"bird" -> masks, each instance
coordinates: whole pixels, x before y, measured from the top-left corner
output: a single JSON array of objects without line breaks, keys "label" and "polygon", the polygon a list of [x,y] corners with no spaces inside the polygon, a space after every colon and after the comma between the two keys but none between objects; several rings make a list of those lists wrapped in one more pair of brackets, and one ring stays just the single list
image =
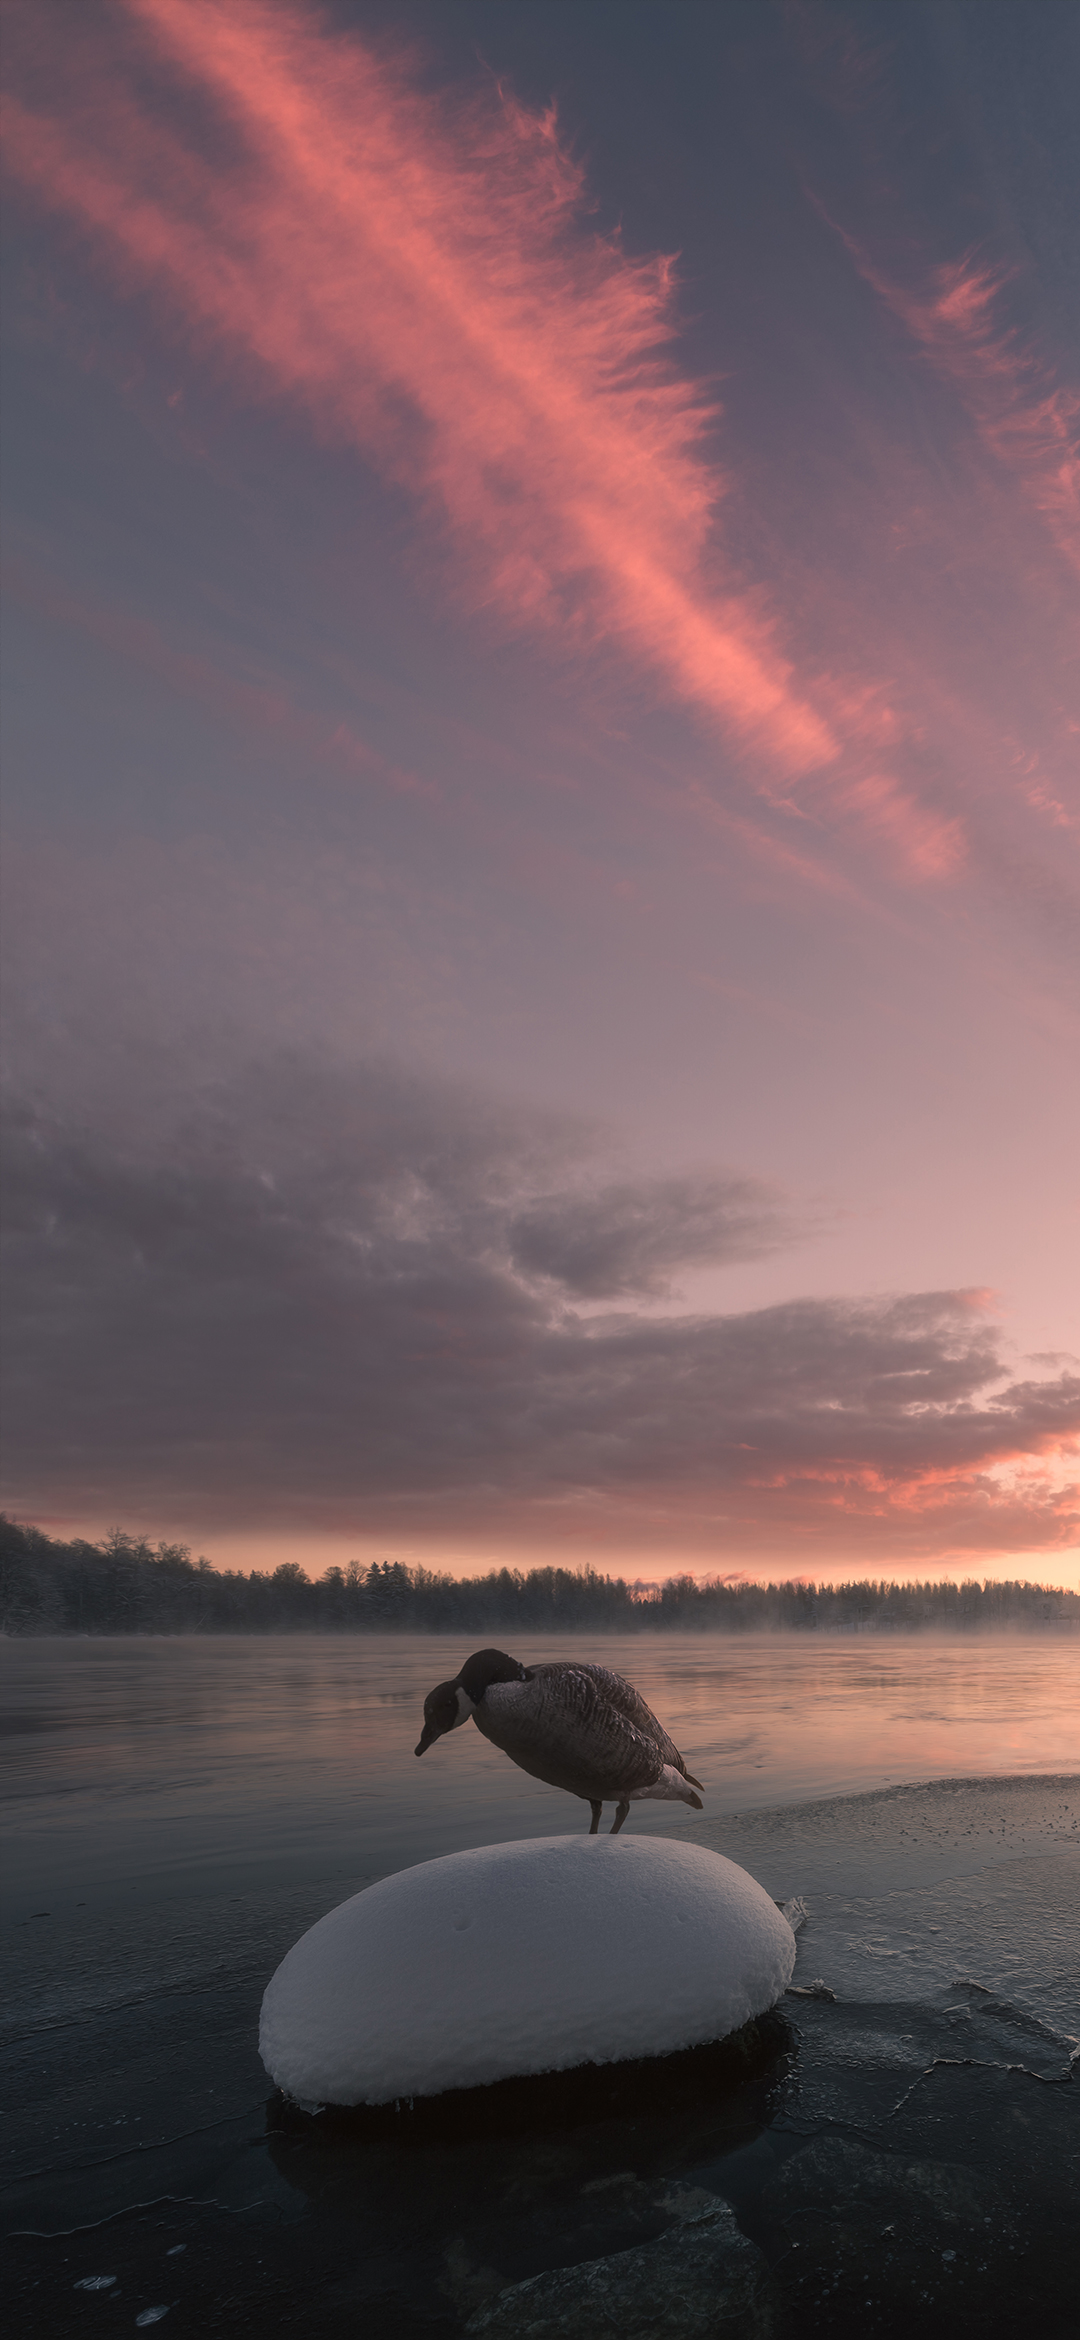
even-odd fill
[{"label": "bird", "polygon": [[701,1811],[700,1782],[688,1773],[683,1757],[633,1685],[620,1675],[602,1666],[561,1661],[526,1667],[500,1650],[489,1648],[473,1653],[453,1680],[438,1684],[424,1702],[424,1727],[414,1754],[419,1757],[440,1737],[473,1719],[480,1731],[528,1774],[590,1802],[590,1836],[598,1832],[603,1803],[616,1802],[612,1836],[622,1829],[633,1800],[677,1799]]}]

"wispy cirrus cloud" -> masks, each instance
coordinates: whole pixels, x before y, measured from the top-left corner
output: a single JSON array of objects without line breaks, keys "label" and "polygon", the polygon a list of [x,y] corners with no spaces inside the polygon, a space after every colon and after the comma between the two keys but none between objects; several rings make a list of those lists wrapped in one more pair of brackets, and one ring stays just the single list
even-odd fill
[{"label": "wispy cirrus cloud", "polygon": [[[447,524],[474,599],[511,623],[626,652],[683,703],[717,722],[782,775],[820,768],[839,752],[835,730],[794,671],[759,596],[718,573],[709,533],[724,483],[701,449],[710,402],[671,362],[672,268],[666,259],[636,260],[590,223],[582,172],[561,144],[553,114],[535,114],[490,85],[463,95],[430,94],[415,61],[324,30],[313,16],[248,0],[125,0],[112,41],[71,28],[44,98],[8,100],[4,126],[9,165],[27,188],[79,224],[130,287],[148,287],[175,320],[263,384],[302,403],[321,429],[354,444]],[[167,101],[154,103],[154,73],[163,67],[173,82]],[[21,20],[32,59],[36,24]]]},{"label": "wispy cirrus cloud", "polygon": [[[1009,294],[1021,291],[1026,262],[1001,253],[999,210],[985,205],[983,233],[972,232],[970,221],[978,172],[972,171],[965,233],[942,246],[942,207],[930,157],[941,149],[940,93],[934,90],[917,129],[898,91],[893,40],[886,22],[860,21],[788,0],[787,22],[811,77],[840,132],[841,147],[859,156],[855,190],[832,172],[823,153],[807,172],[805,192],[875,294],[904,326],[916,347],[956,394],[983,449],[1015,479],[1069,567],[1080,573],[1080,388],[1061,378],[1035,333],[1009,311]],[[823,194],[831,174],[834,191]]]},{"label": "wispy cirrus cloud", "polygon": [[972,252],[929,268],[920,284],[908,287],[891,276],[845,228],[838,231],[861,275],[905,326],[939,374],[955,388],[984,448],[1015,475],[1066,562],[1080,574],[1080,391],[1056,381],[1051,369],[1000,312],[1012,271]]}]

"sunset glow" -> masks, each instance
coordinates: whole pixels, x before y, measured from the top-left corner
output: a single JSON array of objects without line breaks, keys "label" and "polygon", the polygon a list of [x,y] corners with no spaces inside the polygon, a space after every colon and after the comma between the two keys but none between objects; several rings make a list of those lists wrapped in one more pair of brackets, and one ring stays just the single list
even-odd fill
[{"label": "sunset glow", "polygon": [[914,12],[748,8],[277,5],[275,0],[14,0],[3,121],[10,194],[8,626],[9,1389],[5,1508],[56,1533],[180,1537],[225,1567],[394,1557],[463,1574],[554,1559],[653,1580],[676,1570],[773,1576],[1008,1575],[1080,1583],[1078,916],[1080,397],[1075,283],[1059,249],[1078,169],[1064,96],[1073,31],[1052,7],[1017,60],[1015,17],[949,15],[948,41]]}]

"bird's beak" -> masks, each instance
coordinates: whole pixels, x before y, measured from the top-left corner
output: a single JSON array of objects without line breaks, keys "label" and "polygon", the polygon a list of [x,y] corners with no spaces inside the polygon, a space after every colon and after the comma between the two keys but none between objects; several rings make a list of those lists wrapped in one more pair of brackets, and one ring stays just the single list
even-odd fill
[{"label": "bird's beak", "polygon": [[429,1746],[442,1734],[436,1724],[429,1722],[425,1722],[421,1738],[414,1751],[417,1757],[422,1756]]}]

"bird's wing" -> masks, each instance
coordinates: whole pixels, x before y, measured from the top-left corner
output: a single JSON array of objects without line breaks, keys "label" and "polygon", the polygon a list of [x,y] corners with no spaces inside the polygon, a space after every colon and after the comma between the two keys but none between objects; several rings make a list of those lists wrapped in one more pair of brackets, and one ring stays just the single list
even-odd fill
[{"label": "bird's wing", "polygon": [[536,1666],[525,1683],[491,1685],[473,1716],[480,1730],[528,1773],[578,1795],[605,1801],[654,1784],[660,1775],[665,1759],[656,1740],[613,1704],[595,1676],[604,1671],[564,1663]]},{"label": "bird's wing", "polygon": [[617,1673],[600,1666],[583,1666],[579,1670],[593,1676],[606,1699],[644,1736],[652,1739],[661,1752],[664,1763],[674,1768],[683,1776],[689,1778],[684,1758],[634,1685]]}]

